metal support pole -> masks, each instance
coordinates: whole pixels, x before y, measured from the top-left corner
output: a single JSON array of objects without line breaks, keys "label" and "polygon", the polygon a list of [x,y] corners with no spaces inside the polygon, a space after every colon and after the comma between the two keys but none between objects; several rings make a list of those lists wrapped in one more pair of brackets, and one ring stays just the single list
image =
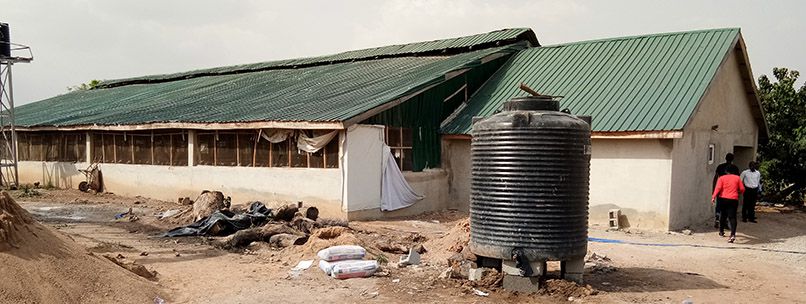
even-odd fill
[{"label": "metal support pole", "polygon": [[12,142],[11,147],[11,155],[12,159],[13,171],[14,187],[17,187],[19,184],[18,165],[17,144],[17,136],[15,127],[14,104],[13,92],[12,71],[12,65],[14,64],[9,64],[7,72],[8,76],[8,81],[7,79],[9,95],[8,103],[9,121],[10,125]]}]

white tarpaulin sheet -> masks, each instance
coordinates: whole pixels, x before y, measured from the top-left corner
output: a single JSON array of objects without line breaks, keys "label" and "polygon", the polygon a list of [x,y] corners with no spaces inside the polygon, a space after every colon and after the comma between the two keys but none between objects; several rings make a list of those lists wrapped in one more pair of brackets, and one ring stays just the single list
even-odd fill
[{"label": "white tarpaulin sheet", "polygon": [[314,137],[309,137],[303,132],[298,132],[297,147],[299,150],[307,152],[314,153],[318,151],[327,145],[338,133],[338,131],[333,131],[326,134],[320,136]]},{"label": "white tarpaulin sheet", "polygon": [[397,164],[392,154],[389,146],[384,145],[383,150],[384,157],[381,191],[381,211],[391,211],[401,209],[412,205],[425,197],[418,194],[409,186]]},{"label": "white tarpaulin sheet", "polygon": [[272,143],[279,143],[284,141],[288,139],[293,134],[294,130],[280,129],[264,129],[260,131],[260,136],[264,139]]},{"label": "white tarpaulin sheet", "polygon": [[296,144],[298,149],[305,152],[313,153],[317,152],[327,145],[330,141],[338,135],[338,130],[314,137],[309,137],[303,132],[293,130],[281,129],[264,129],[259,131],[260,137],[272,143],[278,143],[283,142],[294,136],[296,134],[297,140]]}]

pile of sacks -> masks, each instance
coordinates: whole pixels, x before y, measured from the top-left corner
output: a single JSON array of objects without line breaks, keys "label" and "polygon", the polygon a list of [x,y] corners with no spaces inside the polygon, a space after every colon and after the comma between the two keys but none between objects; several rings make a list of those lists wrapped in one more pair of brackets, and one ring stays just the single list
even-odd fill
[{"label": "pile of sacks", "polygon": [[320,269],[330,276],[337,279],[346,279],[372,276],[379,268],[376,260],[364,260],[366,255],[366,251],[363,247],[354,245],[342,245],[338,246],[333,246],[319,251],[316,255],[320,258],[319,265]]}]

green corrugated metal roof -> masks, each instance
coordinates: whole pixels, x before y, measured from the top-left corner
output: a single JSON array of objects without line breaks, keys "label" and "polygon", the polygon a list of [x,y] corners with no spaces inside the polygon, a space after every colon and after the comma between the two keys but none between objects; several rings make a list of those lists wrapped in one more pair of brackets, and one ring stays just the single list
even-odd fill
[{"label": "green corrugated metal roof", "polygon": [[519,44],[442,57],[402,57],[315,66],[306,68],[272,70],[202,77],[146,84],[136,84],[74,92],[18,107],[15,112],[17,125],[21,127],[95,125],[122,125],[164,122],[202,122],[299,121],[342,121],[443,80],[446,73],[478,64],[480,58],[499,52],[512,52],[525,46]]},{"label": "green corrugated metal roof", "polygon": [[162,75],[155,75],[115,80],[106,80],[101,83],[101,87],[107,87],[138,83],[166,81],[216,74],[223,74],[265,70],[272,69],[286,69],[355,61],[370,60],[393,57],[416,56],[439,56],[450,55],[487,48],[504,46],[520,41],[528,41],[533,46],[539,45],[534,33],[530,28],[515,28],[513,29],[505,29],[479,34],[454,38],[380,47],[349,51],[331,55],[283,60],[241,65],[214,68]]},{"label": "green corrugated metal roof", "polygon": [[575,115],[593,115],[593,132],[681,130],[714,77],[723,59],[737,40],[740,30],[736,28],[730,28],[636,36],[571,43],[527,49],[515,54],[471,99],[454,117],[445,122],[441,132],[448,134],[470,134],[472,116],[490,116],[500,109],[503,102],[513,97],[528,95],[517,87],[522,81],[542,94],[564,96],[560,106],[569,108]]}]

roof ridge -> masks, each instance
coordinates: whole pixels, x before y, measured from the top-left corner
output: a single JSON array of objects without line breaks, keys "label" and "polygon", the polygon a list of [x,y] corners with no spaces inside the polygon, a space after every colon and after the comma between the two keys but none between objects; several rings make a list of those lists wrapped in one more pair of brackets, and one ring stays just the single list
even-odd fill
[{"label": "roof ridge", "polygon": [[391,58],[435,56],[444,57],[477,50],[510,45],[526,40],[534,46],[539,44],[533,31],[529,28],[504,28],[484,33],[440,39],[414,42],[405,44],[394,44],[316,56],[275,60],[262,62],[206,68],[174,73],[162,74],[156,74],[120,79],[105,80],[96,88],[101,89],[135,84],[165,82],[199,77],[245,73],[281,69],[294,69],[351,62]]},{"label": "roof ridge", "polygon": [[588,44],[608,42],[623,40],[628,40],[648,38],[669,36],[691,34],[707,32],[734,31],[741,32],[741,27],[726,27],[724,28],[718,28],[682,31],[667,32],[661,33],[644,34],[624,36],[617,37],[603,38],[579,41],[540,46],[542,48],[564,47],[565,46]]}]

